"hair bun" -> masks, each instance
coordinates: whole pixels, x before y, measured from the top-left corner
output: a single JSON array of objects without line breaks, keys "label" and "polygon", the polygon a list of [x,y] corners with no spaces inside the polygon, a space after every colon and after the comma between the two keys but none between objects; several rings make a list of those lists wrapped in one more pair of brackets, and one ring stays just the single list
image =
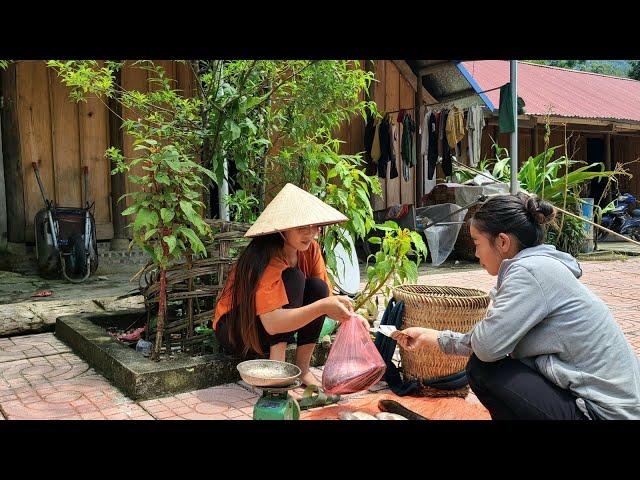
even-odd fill
[{"label": "hair bun", "polygon": [[540,200],[534,196],[530,196],[525,203],[525,207],[528,215],[536,224],[543,225],[549,223],[555,218],[555,208],[548,201]]}]

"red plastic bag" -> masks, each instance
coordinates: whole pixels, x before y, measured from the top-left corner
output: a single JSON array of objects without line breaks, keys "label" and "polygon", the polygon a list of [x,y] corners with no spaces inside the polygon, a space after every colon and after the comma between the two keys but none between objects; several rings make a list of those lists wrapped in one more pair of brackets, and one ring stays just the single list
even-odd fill
[{"label": "red plastic bag", "polygon": [[330,351],[323,371],[322,380],[323,389],[330,394],[346,394],[365,390],[377,383],[384,375],[386,368],[385,363],[373,342],[368,331],[356,314],[352,314],[351,318],[340,325],[333,345]]}]

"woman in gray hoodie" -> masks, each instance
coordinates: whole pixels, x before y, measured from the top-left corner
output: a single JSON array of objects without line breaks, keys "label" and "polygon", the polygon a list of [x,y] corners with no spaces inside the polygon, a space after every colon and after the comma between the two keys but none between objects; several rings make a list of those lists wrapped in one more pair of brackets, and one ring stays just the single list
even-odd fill
[{"label": "woman in gray hoodie", "polygon": [[444,353],[470,356],[466,369],[469,385],[494,419],[640,419],[640,362],[605,303],[578,280],[582,273],[579,264],[571,255],[556,250],[554,246],[543,244],[545,224],[553,220],[556,213],[550,204],[532,197],[508,195],[493,197],[486,201],[471,220],[470,229],[481,266],[490,274],[498,277],[496,287],[489,293],[492,301],[485,318],[466,334],[415,327],[405,329],[397,340],[404,349],[440,348]]}]

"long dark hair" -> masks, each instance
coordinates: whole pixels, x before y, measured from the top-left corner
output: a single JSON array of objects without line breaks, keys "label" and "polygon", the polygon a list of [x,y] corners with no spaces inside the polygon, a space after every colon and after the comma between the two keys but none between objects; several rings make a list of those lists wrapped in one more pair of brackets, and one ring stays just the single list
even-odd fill
[{"label": "long dark hair", "polygon": [[242,354],[245,355],[251,351],[262,354],[263,352],[258,333],[258,325],[256,319],[255,295],[261,278],[271,259],[281,254],[284,246],[284,240],[279,233],[255,237],[239,256],[233,270],[233,280],[230,293],[231,297],[231,309],[227,315],[227,319],[229,331],[229,341],[236,351],[242,344]]},{"label": "long dark hair", "polygon": [[493,239],[500,233],[513,234],[519,243],[518,250],[539,245],[543,243],[546,231],[545,225],[555,219],[555,209],[551,204],[534,196],[528,196],[524,194],[516,195],[501,195],[489,198],[473,216],[471,222],[478,230]]}]

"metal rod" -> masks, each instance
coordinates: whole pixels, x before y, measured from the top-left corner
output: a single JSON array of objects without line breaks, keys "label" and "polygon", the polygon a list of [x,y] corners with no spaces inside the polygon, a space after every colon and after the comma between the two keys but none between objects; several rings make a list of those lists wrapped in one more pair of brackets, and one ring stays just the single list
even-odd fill
[{"label": "metal rod", "polygon": [[40,177],[39,170],[37,163],[38,162],[32,162],[32,166],[37,180],[43,200],[44,203],[47,208],[49,208],[49,201],[46,196],[45,190]]},{"label": "metal rod", "polygon": [[469,208],[477,203],[482,202],[486,200],[487,196],[481,194],[476,200],[454,211],[435,221],[429,223],[423,228],[426,229],[432,226],[440,223],[444,220],[461,211]]},{"label": "metal rod", "polygon": [[518,167],[518,116],[517,93],[517,60],[511,60],[510,65],[511,98],[513,112],[514,130],[511,134],[511,176],[510,191],[512,195],[518,194],[519,184],[517,177]]}]

